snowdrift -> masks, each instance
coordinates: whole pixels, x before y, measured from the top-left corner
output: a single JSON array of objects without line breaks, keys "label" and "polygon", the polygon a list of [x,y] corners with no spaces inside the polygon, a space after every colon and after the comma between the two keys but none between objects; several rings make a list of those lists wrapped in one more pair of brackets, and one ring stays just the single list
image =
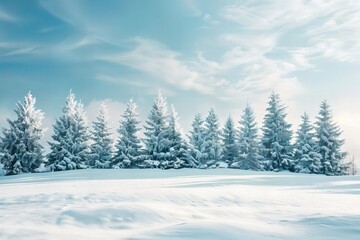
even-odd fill
[{"label": "snowdrift", "polygon": [[211,170],[187,169],[162,171],[155,169],[133,170],[109,170],[82,170],[37,174],[28,174],[16,176],[0,177],[0,239],[87,239],[264,239],[358,239],[360,235],[360,176],[329,177],[318,175],[242,171],[231,169],[217,169]]}]

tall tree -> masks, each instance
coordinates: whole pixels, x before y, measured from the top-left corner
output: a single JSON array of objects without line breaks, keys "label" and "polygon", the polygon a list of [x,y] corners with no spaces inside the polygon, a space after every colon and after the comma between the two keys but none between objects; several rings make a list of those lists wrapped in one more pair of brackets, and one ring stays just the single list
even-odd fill
[{"label": "tall tree", "polygon": [[222,152],[222,160],[230,166],[230,165],[238,159],[239,155],[238,146],[236,140],[236,133],[234,125],[232,118],[228,116],[222,132],[222,147],[223,151]]},{"label": "tall tree", "polygon": [[189,136],[190,147],[189,151],[190,151],[189,157],[191,157],[193,161],[197,166],[201,162],[202,162],[205,157],[203,152],[202,149],[202,145],[204,141],[204,134],[205,130],[204,126],[204,122],[200,114],[196,114],[192,123],[192,129]]},{"label": "tall tree", "polygon": [[342,160],[346,157],[346,152],[342,152],[341,148],[344,143],[344,140],[340,139],[341,131],[337,124],[333,120],[332,112],[331,112],[329,104],[325,100],[321,102],[319,114],[315,123],[316,129],[316,136],[317,150],[319,154],[320,152],[323,171],[323,173],[327,175],[340,175],[344,174],[344,170],[342,164]]},{"label": "tall tree", "polygon": [[3,136],[0,142],[0,162],[4,164],[4,168],[7,175],[14,175],[16,174],[33,172],[44,162],[43,153],[43,147],[40,143],[41,138],[43,137],[44,131],[42,128],[43,112],[40,110],[35,108],[36,100],[30,92],[25,96],[24,104],[19,102],[16,106],[15,112],[17,116],[17,119],[13,121],[8,118],[8,122],[11,128],[3,130]]},{"label": "tall tree", "polygon": [[219,128],[219,122],[217,117],[213,109],[211,109],[208,115],[205,120],[204,140],[202,146],[202,152],[204,152],[205,158],[202,163],[202,167],[216,167],[220,159],[221,155],[221,146],[220,142],[221,132]]},{"label": "tall tree", "polygon": [[89,167],[98,168],[109,168],[111,157],[112,159],[113,141],[111,135],[110,122],[109,124],[108,110],[105,104],[103,102],[100,107],[98,116],[96,117],[96,121],[93,122],[93,126],[92,137],[93,142],[90,147],[90,154],[88,164]]},{"label": "tall tree", "polygon": [[77,101],[74,94],[71,91],[67,98],[65,108],[64,106],[62,115],[58,118],[53,126],[54,132],[52,136],[54,142],[49,142],[51,151],[48,155],[48,160],[47,165],[51,171],[57,171],[79,169],[87,168],[86,161],[89,156],[89,150],[88,141],[90,137],[89,131],[82,103]]},{"label": "tall tree", "polygon": [[254,112],[250,105],[248,105],[244,108],[242,117],[239,122],[240,123],[239,134],[239,157],[238,162],[234,163],[232,167],[234,167],[246,170],[254,170],[258,171],[263,169],[261,163],[262,157],[260,154],[260,145],[258,137],[258,129],[256,121]]},{"label": "tall tree", "polygon": [[167,104],[166,100],[162,95],[160,90],[155,100],[147,119],[144,133],[145,137],[144,141],[148,159],[145,163],[150,167],[161,167],[169,156],[170,148],[170,141],[168,138],[168,129],[169,127],[167,109]]},{"label": "tall tree", "polygon": [[317,151],[315,142],[314,137],[313,127],[310,122],[309,117],[305,112],[302,117],[302,123],[301,123],[297,132],[297,137],[295,145],[294,154],[295,172],[306,173],[313,173],[317,174],[322,172],[321,159],[321,155]]},{"label": "tall tree", "polygon": [[140,122],[138,119],[139,116],[137,112],[137,104],[131,98],[122,116],[122,120],[120,122],[120,126],[118,130],[119,135],[119,139],[116,145],[116,153],[113,159],[112,164],[114,166],[124,168],[130,168],[137,167],[141,164],[143,159],[142,154],[141,143],[138,135],[140,130],[139,126]]},{"label": "tall tree", "polygon": [[268,170],[280,171],[285,170],[293,171],[292,151],[292,147],[290,142],[292,137],[291,124],[287,123],[285,119],[287,115],[285,111],[285,107],[281,106],[279,95],[273,92],[269,98],[268,106],[266,110],[267,112],[265,116],[262,130],[263,132],[262,140],[263,150],[263,155],[267,163],[265,167]]}]

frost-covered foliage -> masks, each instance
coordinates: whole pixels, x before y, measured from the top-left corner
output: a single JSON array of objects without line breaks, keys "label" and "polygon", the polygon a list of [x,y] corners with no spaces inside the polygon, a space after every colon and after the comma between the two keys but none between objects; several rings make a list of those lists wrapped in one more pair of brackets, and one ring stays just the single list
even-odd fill
[{"label": "frost-covered foliage", "polygon": [[219,120],[212,108],[204,121],[200,114],[195,115],[189,135],[189,143],[185,140],[179,126],[177,114],[173,106],[169,115],[166,100],[159,91],[145,124],[143,143],[140,139],[139,117],[136,104],[130,100],[124,113],[118,130],[119,136],[114,149],[106,106],[102,104],[90,135],[82,103],[76,100],[74,94],[70,92],[62,113],[53,126],[54,132],[50,144],[50,152],[47,156],[47,162],[43,156],[43,148],[40,143],[44,131],[41,127],[43,116],[42,111],[35,109],[35,100],[30,93],[26,96],[24,104],[18,102],[16,110],[17,120],[8,120],[10,127],[3,130],[4,136],[0,138],[0,175],[9,175],[32,172],[57,171],[88,168],[156,168],[166,169],[173,168],[225,168],[229,167],[247,170],[292,171],[303,173],[334,175],[355,174],[356,170],[355,161],[344,163],[344,159],[347,154],[340,149],[345,141],[340,139],[341,131],[332,119],[332,114],[326,100],[321,103],[320,111],[314,126],[310,123],[308,115],[304,114],[298,130],[295,145],[291,144],[292,133],[291,124],[287,123],[285,107],[281,104],[279,95],[271,92],[263,124],[261,141],[258,135],[258,129],[253,109],[248,104],[244,110],[237,128],[229,115],[221,132]]},{"label": "frost-covered foliage", "polygon": [[79,169],[87,168],[86,161],[89,156],[89,150],[88,141],[90,136],[82,103],[77,101],[74,94],[71,91],[67,98],[65,108],[64,106],[62,115],[58,118],[53,126],[54,132],[52,136],[53,142],[49,142],[51,151],[48,156],[48,160],[47,165],[50,171],[57,171]]},{"label": "frost-covered foliage", "polygon": [[141,144],[140,140],[138,136],[140,130],[137,109],[137,104],[131,99],[127,104],[126,110],[124,112],[122,116],[122,120],[120,122],[120,126],[118,130],[119,136],[118,141],[116,145],[116,153],[112,161],[112,167],[131,168],[139,166],[142,162],[143,158],[142,153]]},{"label": "frost-covered foliage", "polygon": [[160,90],[155,100],[146,122],[145,131],[145,138],[144,140],[147,158],[152,162],[144,161],[147,167],[162,167],[167,164],[167,161],[170,157],[170,142],[168,134],[169,125],[168,120],[167,107],[167,103]]},{"label": "frost-covered foliage", "polygon": [[202,159],[201,166],[199,166],[203,168],[212,167],[216,167],[220,164],[219,162],[221,159],[221,132],[219,126],[219,122],[217,117],[213,109],[211,109],[208,115],[205,120],[204,140],[202,144],[202,151],[204,154],[204,159]]},{"label": "frost-covered foliage", "polygon": [[202,146],[204,139],[204,133],[205,129],[204,126],[204,122],[200,114],[196,114],[192,123],[192,129],[190,132],[189,138],[190,146],[189,150],[190,156],[197,165],[205,158],[204,154],[202,151]]},{"label": "frost-covered foliage", "polygon": [[321,155],[317,152],[316,145],[314,137],[313,127],[310,122],[309,117],[305,112],[302,117],[302,123],[301,123],[297,132],[297,137],[295,145],[294,154],[295,172],[304,173],[313,173],[317,174],[322,172],[321,159]]},{"label": "frost-covered foliage", "polygon": [[42,128],[43,112],[40,110],[35,108],[36,100],[29,92],[25,97],[24,103],[19,102],[16,106],[15,112],[17,116],[16,120],[13,121],[8,118],[9,128],[2,131],[4,135],[1,139],[0,144],[0,162],[4,164],[4,168],[6,175],[14,175],[16,174],[33,172],[39,167],[44,160],[43,155],[43,147],[39,142],[43,136],[44,132]]},{"label": "frost-covered foliage", "polygon": [[341,131],[337,124],[333,122],[332,115],[329,104],[325,100],[321,102],[319,114],[315,123],[317,150],[320,153],[323,170],[322,173],[329,175],[341,175],[345,174],[342,164],[342,160],[346,157],[346,153],[341,151],[341,148],[344,143],[344,140],[340,139]]},{"label": "frost-covered foliage", "polygon": [[179,125],[178,120],[177,113],[174,107],[175,106],[171,106],[171,112],[169,118],[169,124],[167,134],[167,138],[169,141],[170,156],[166,161],[162,162],[162,167],[166,169],[169,168],[175,168],[192,167],[196,167],[196,162],[192,160],[189,156],[188,149],[188,145],[182,136],[181,129]]},{"label": "frost-covered foliage", "polygon": [[237,168],[248,170],[256,170],[258,171],[263,169],[261,163],[262,157],[260,154],[260,145],[258,137],[258,129],[257,124],[255,120],[255,115],[253,110],[250,105],[247,105],[243,111],[243,115],[242,115],[240,120],[239,137],[238,144],[239,142],[239,156],[238,161],[234,162],[230,167]]},{"label": "frost-covered foliage", "polygon": [[222,132],[222,150],[223,148],[222,155],[222,160],[230,166],[233,163],[238,159],[239,155],[238,147],[236,141],[236,133],[234,125],[232,118],[229,115],[225,123],[224,128]]},{"label": "frost-covered foliage", "polygon": [[92,168],[110,168],[110,161],[112,157],[113,143],[109,120],[108,114],[108,110],[105,104],[103,102],[100,107],[98,116],[96,117],[96,121],[93,122],[93,129],[91,138],[93,142],[90,147],[90,153],[87,165]]},{"label": "frost-covered foliage", "polygon": [[291,124],[287,123],[285,119],[287,115],[285,111],[285,107],[280,104],[280,99],[279,95],[273,92],[269,98],[268,106],[266,110],[267,111],[265,116],[262,130],[263,132],[262,140],[261,140],[263,147],[263,156],[265,160],[265,169],[268,170],[279,171],[288,170],[292,171],[293,169],[292,153],[291,138],[292,137]]}]

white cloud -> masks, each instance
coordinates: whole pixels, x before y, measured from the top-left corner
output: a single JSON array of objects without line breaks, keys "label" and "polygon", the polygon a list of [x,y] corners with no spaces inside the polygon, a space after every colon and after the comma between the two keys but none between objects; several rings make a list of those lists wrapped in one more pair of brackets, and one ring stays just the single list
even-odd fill
[{"label": "white cloud", "polygon": [[6,13],[4,9],[0,9],[0,20],[8,22],[17,22],[20,20],[17,17],[7,12]]},{"label": "white cloud", "polygon": [[294,56],[294,60],[306,67],[310,67],[315,66],[310,62],[315,58],[321,57],[343,62],[351,62],[360,60],[360,45],[358,40],[360,37],[360,18],[359,14],[360,10],[360,1],[339,1],[315,0],[311,1],[301,0],[286,1],[278,0],[274,1],[263,1],[256,3],[252,1],[245,1],[241,4],[231,5],[224,7],[221,12],[223,17],[228,20],[233,21],[239,24],[248,31],[268,33],[276,32],[280,35],[286,38],[289,31],[302,28],[298,34],[300,38],[305,38],[299,42],[298,48],[288,48],[289,52],[298,52]]},{"label": "white cloud", "polygon": [[135,38],[135,48],[129,52],[121,53],[99,57],[100,60],[106,61],[128,66],[135,69],[142,71],[165,82],[176,86],[186,90],[194,89],[200,92],[208,94],[212,89],[204,84],[200,83],[199,73],[192,69],[185,63],[179,59],[180,54],[167,48],[167,47],[157,42],[141,38]]}]

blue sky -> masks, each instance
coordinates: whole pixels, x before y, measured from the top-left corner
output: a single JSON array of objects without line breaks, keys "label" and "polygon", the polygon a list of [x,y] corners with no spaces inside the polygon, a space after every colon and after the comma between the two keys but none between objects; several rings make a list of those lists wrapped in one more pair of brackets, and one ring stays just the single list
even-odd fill
[{"label": "blue sky", "polygon": [[6,118],[13,116],[12,110],[17,102],[30,90],[37,97],[38,105],[46,113],[47,139],[51,134],[51,123],[59,115],[66,96],[71,88],[86,107],[90,120],[94,118],[101,101],[105,101],[110,107],[113,127],[115,128],[126,103],[132,96],[138,104],[143,120],[147,115],[157,90],[161,89],[178,111],[183,129],[188,130],[194,114],[199,112],[205,115],[212,106],[223,121],[229,113],[237,121],[246,102],[250,102],[255,108],[259,123],[261,123],[269,92],[274,90],[280,93],[289,113],[288,119],[296,128],[302,113],[306,111],[315,119],[321,99],[327,99],[332,106],[336,120],[344,131],[343,136],[347,141],[345,148],[356,156],[360,156],[357,146],[360,133],[359,90],[360,62],[360,1],[295,0],[291,1],[236,1],[194,0],[172,1],[163,0],[93,1],[80,0],[46,1],[32,1],[0,0],[0,127],[6,127]]}]

